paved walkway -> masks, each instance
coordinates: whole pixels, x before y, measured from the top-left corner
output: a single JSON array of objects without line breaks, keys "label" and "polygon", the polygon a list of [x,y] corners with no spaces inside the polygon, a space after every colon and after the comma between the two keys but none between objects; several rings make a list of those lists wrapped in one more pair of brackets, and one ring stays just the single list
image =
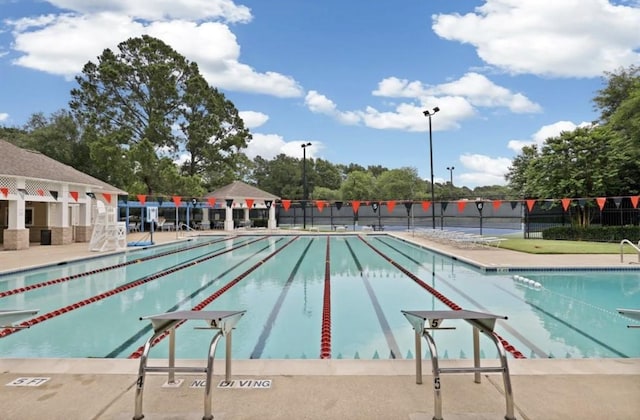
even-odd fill
[{"label": "paved walkway", "polygon": [[[429,361],[424,361],[424,385],[415,384],[415,360],[236,360],[233,365],[232,377],[236,380],[272,380],[269,389],[213,389],[213,413],[215,419],[306,419],[427,420],[434,416],[434,401]],[[88,359],[0,359],[0,419],[35,419],[132,419],[134,411],[134,387],[138,365],[138,360]],[[517,419],[637,419],[640,412],[640,359],[543,359],[521,360],[509,359],[514,394],[515,414]],[[500,374],[483,374],[481,385],[474,383],[472,374],[442,376],[443,419],[502,419],[505,415],[504,388]],[[475,264],[490,267],[622,267],[618,255],[572,255],[550,256],[528,255],[501,249],[465,249],[434,243],[408,233],[399,233],[401,237],[421,243]],[[204,403],[203,375],[176,375],[185,381],[179,388],[162,388],[167,374],[150,374],[146,385],[143,408],[145,419],[202,419]],[[64,246],[35,246],[23,251],[0,251],[0,272],[102,255],[88,251],[88,243]],[[176,232],[160,232],[153,237],[156,244],[177,240]],[[223,379],[224,364],[215,364],[214,384]],[[31,381],[32,385],[42,382],[41,386],[10,386],[2,384],[26,383],[25,378],[50,378]],[[441,360],[443,366],[459,366],[467,361]],[[629,334],[640,334],[640,330],[629,330]]]}]

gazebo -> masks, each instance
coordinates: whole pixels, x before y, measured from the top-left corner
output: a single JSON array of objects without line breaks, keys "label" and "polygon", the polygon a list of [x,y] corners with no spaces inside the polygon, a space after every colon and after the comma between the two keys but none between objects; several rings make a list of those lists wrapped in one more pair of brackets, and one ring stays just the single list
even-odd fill
[{"label": "gazebo", "polygon": [[[281,198],[240,181],[234,181],[234,182],[205,195],[205,199],[214,198],[217,202],[224,203],[225,209],[224,230],[230,231],[234,231],[233,209],[244,209],[244,214],[243,221],[248,224],[250,211],[252,209],[268,209],[268,228],[272,229],[276,228],[275,206],[275,201]],[[204,217],[208,217],[207,212],[204,212]],[[210,222],[203,218],[203,223]]]},{"label": "gazebo", "polygon": [[107,211],[115,212],[118,194],[128,193],[35,151],[24,149],[6,141],[0,140],[0,227],[2,243],[5,250],[17,250],[29,248],[30,242],[39,242],[44,245],[61,245],[77,242],[90,242],[93,230],[92,215],[96,200],[102,201]]}]

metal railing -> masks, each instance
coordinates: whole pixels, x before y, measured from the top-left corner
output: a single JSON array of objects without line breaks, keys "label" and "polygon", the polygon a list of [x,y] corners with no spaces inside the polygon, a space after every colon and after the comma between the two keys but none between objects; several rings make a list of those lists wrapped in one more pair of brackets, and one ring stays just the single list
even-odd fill
[{"label": "metal railing", "polygon": [[637,246],[627,239],[623,239],[620,243],[620,259],[622,264],[624,257],[624,244],[629,245],[636,250],[636,251],[638,255],[638,263],[640,263],[640,241],[639,241]]},{"label": "metal railing", "polygon": [[[191,373],[202,372],[206,374],[204,410],[203,420],[213,420],[211,394],[214,357],[218,341],[223,336],[227,337],[226,360],[226,379],[228,383],[231,370],[231,333],[235,325],[246,311],[242,311],[179,311],[149,316],[141,318],[151,321],[154,333],[145,344],[141,355],[138,376],[136,383],[135,397],[134,420],[141,420],[144,416],[142,412],[144,384],[147,372],[168,372],[168,384],[175,384],[175,372]],[[202,320],[208,323],[207,329],[218,330],[212,339],[209,348],[206,368],[198,367],[175,367],[175,327],[188,320]],[[169,347],[169,355],[168,366],[147,366],[149,352],[155,341],[165,335],[167,331],[171,332]]]},{"label": "metal railing", "polygon": [[[474,373],[474,383],[481,383],[481,372],[491,372],[502,373],[506,406],[505,420],[515,420],[514,410],[513,395],[505,349],[493,334],[493,330],[497,319],[507,319],[503,316],[465,310],[421,311],[409,311],[401,310],[403,314],[413,327],[415,334],[416,372],[416,384],[422,384],[422,362],[421,337],[426,340],[431,354],[434,396],[434,413],[433,420],[442,420],[442,406],[440,373]],[[436,344],[429,330],[437,330],[456,329],[451,327],[440,327],[443,319],[455,319],[464,320],[473,326],[474,367],[440,367]],[[480,332],[490,339],[497,348],[501,366],[481,366],[480,362],[479,339]]]}]

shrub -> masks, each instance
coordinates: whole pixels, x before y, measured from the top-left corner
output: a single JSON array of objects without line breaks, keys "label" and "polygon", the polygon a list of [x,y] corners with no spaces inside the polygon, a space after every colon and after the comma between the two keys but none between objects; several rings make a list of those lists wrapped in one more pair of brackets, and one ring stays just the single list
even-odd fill
[{"label": "shrub", "polygon": [[543,239],[558,240],[567,240],[601,242],[612,242],[617,243],[624,239],[628,239],[632,242],[637,243],[640,239],[640,226],[629,226],[591,226],[587,227],[571,226],[566,226],[554,227],[543,230],[542,235]]}]

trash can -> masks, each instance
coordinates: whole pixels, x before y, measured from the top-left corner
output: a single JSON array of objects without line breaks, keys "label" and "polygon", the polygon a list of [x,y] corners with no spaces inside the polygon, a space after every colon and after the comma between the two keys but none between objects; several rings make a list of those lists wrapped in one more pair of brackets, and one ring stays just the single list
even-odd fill
[{"label": "trash can", "polygon": [[47,229],[42,229],[40,233],[41,233],[41,239],[40,244],[43,245],[51,245],[51,230]]}]

